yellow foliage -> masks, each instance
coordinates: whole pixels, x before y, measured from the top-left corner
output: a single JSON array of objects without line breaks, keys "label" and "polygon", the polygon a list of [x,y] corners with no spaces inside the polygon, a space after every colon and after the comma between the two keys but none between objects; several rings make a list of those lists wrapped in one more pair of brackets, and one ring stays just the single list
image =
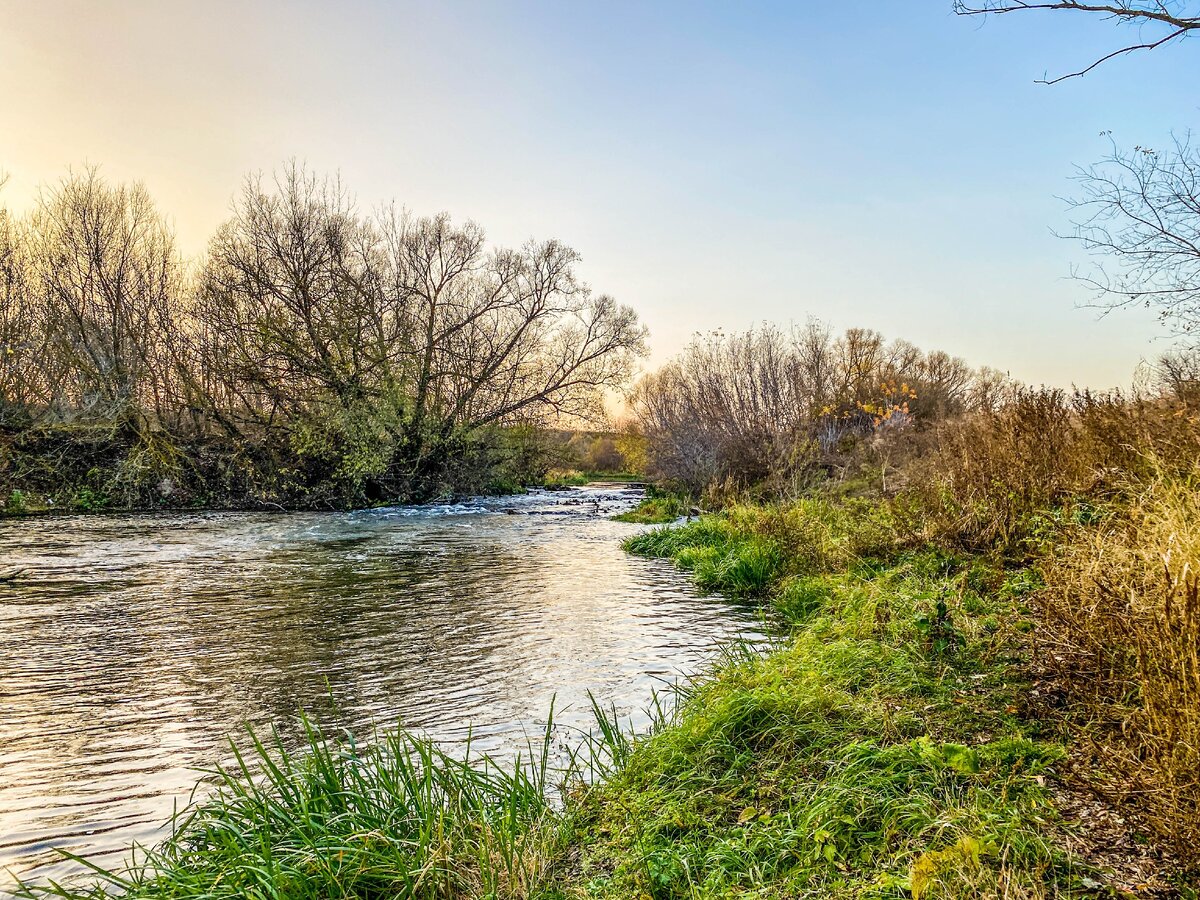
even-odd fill
[{"label": "yellow foliage", "polygon": [[941,850],[925,852],[913,862],[910,872],[910,888],[913,900],[920,900],[928,895],[929,889],[937,885],[944,875],[953,873],[961,876],[979,869],[981,857],[986,851],[984,844],[976,838],[967,836],[959,839],[954,845]]}]

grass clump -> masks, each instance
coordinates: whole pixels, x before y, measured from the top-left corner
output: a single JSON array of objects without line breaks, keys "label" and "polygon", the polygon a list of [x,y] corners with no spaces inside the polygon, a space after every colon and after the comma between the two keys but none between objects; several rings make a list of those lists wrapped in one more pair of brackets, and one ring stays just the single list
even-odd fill
[{"label": "grass clump", "polygon": [[631,510],[613,517],[617,521],[639,524],[664,524],[672,522],[690,514],[691,507],[686,498],[671,494],[651,494],[642,500]]},{"label": "grass clump", "polygon": [[2,515],[19,516],[29,513],[29,506],[25,494],[21,491],[17,489],[13,489],[9,495],[2,510]]},{"label": "grass clump", "polygon": [[808,498],[785,505],[769,506],[735,505],[718,514],[706,516],[678,527],[654,529],[627,539],[623,545],[628,551],[646,556],[671,559],[682,568],[693,572],[700,587],[737,596],[762,596],[773,590],[785,577],[843,570],[864,555],[885,552],[892,542],[885,512],[864,503],[840,503]]},{"label": "grass clump", "polygon": [[300,751],[287,750],[277,736],[268,744],[251,734],[248,752],[235,751],[235,766],[214,771],[215,793],[177,818],[171,838],[158,848],[141,854],[127,871],[96,870],[98,879],[88,887],[22,885],[18,897],[102,898],[418,898],[531,896],[535,892],[549,828],[540,827],[550,820],[547,778],[548,728],[543,746],[532,748],[528,758],[504,769],[487,759],[468,762],[446,755],[431,743],[402,732],[389,733],[367,748],[326,735],[305,721],[306,742]]},{"label": "grass clump", "polygon": [[736,524],[726,517],[705,517],[677,528],[661,528],[633,536],[625,541],[626,550],[646,556],[670,558],[683,568],[693,573],[698,585],[707,590],[723,592],[735,596],[758,596],[763,594],[783,573],[783,556],[775,543],[739,529]]}]

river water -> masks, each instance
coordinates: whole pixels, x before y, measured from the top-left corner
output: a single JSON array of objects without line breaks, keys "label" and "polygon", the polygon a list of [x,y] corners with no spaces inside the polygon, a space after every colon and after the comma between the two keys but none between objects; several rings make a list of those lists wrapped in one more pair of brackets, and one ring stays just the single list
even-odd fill
[{"label": "river water", "polygon": [[199,773],[229,756],[229,741],[245,723],[297,736],[297,709],[361,734],[400,723],[453,746],[472,733],[474,747],[501,755],[525,745],[527,734],[539,733],[553,698],[564,734],[589,722],[587,691],[642,724],[653,691],[702,667],[724,642],[759,635],[755,610],[700,593],[668,564],[625,555],[619,541],[639,529],[610,519],[636,502],[639,492],[618,487],[593,487],[439,506],[389,508],[349,513],[183,513],[0,521],[0,567],[24,566],[22,579],[0,586],[0,892],[22,879],[62,878],[80,870],[55,850],[61,847],[110,867],[121,863],[131,843],[159,840],[176,803],[185,803]]}]

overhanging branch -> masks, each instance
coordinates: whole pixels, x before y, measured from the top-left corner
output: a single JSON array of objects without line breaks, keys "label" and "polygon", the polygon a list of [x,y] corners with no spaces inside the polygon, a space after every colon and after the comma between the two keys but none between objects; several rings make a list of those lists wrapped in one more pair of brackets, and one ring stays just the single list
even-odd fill
[{"label": "overhanging branch", "polygon": [[1155,0],[1145,2],[1089,3],[1061,0],[1057,2],[1022,2],[1018,0],[986,0],[976,3],[954,0],[953,9],[956,14],[966,16],[999,15],[1017,12],[1042,11],[1070,11],[1091,14],[1128,23],[1165,26],[1171,30],[1160,38],[1132,43],[1109,53],[1080,69],[1054,78],[1038,79],[1038,83],[1049,85],[1084,75],[1113,58],[1140,50],[1152,50],[1185,37],[1190,32],[1200,30],[1200,10],[1189,10],[1185,5],[1179,12],[1173,12],[1171,7],[1177,5]]}]

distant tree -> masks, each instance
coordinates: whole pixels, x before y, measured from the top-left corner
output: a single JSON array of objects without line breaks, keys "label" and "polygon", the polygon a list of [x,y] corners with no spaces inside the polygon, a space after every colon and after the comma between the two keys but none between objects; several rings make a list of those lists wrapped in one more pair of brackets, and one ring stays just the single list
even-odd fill
[{"label": "distant tree", "polygon": [[697,492],[712,484],[762,487],[783,494],[801,487],[823,460],[875,431],[925,423],[965,412],[982,392],[976,390],[976,374],[960,360],[941,352],[927,353],[904,341],[887,342],[877,331],[854,328],[835,338],[821,323],[812,322],[789,332],[767,325],[738,334],[716,333],[696,338],[682,353],[638,382],[629,399],[632,430],[646,441],[646,470]]},{"label": "distant tree", "polygon": [[1176,348],[1160,356],[1155,364],[1153,372],[1157,386],[1161,392],[1174,399],[1191,403],[1200,402],[1200,351],[1194,348]]},{"label": "distant tree", "polygon": [[994,15],[1041,10],[1046,11],[1066,11],[1091,14],[1118,22],[1151,29],[1150,35],[1144,39],[1139,31],[1139,39],[1109,53],[1078,70],[1051,78],[1041,79],[1039,83],[1052,84],[1083,75],[1115,57],[1140,50],[1151,50],[1183,38],[1193,31],[1200,30],[1200,10],[1194,2],[1173,2],[1169,0],[1119,0],[1107,3],[1092,3],[1075,0],[1060,0],[1056,2],[1025,2],[1021,0],[980,0],[976,3],[965,0],[954,0],[953,7],[956,14],[967,16]]}]

